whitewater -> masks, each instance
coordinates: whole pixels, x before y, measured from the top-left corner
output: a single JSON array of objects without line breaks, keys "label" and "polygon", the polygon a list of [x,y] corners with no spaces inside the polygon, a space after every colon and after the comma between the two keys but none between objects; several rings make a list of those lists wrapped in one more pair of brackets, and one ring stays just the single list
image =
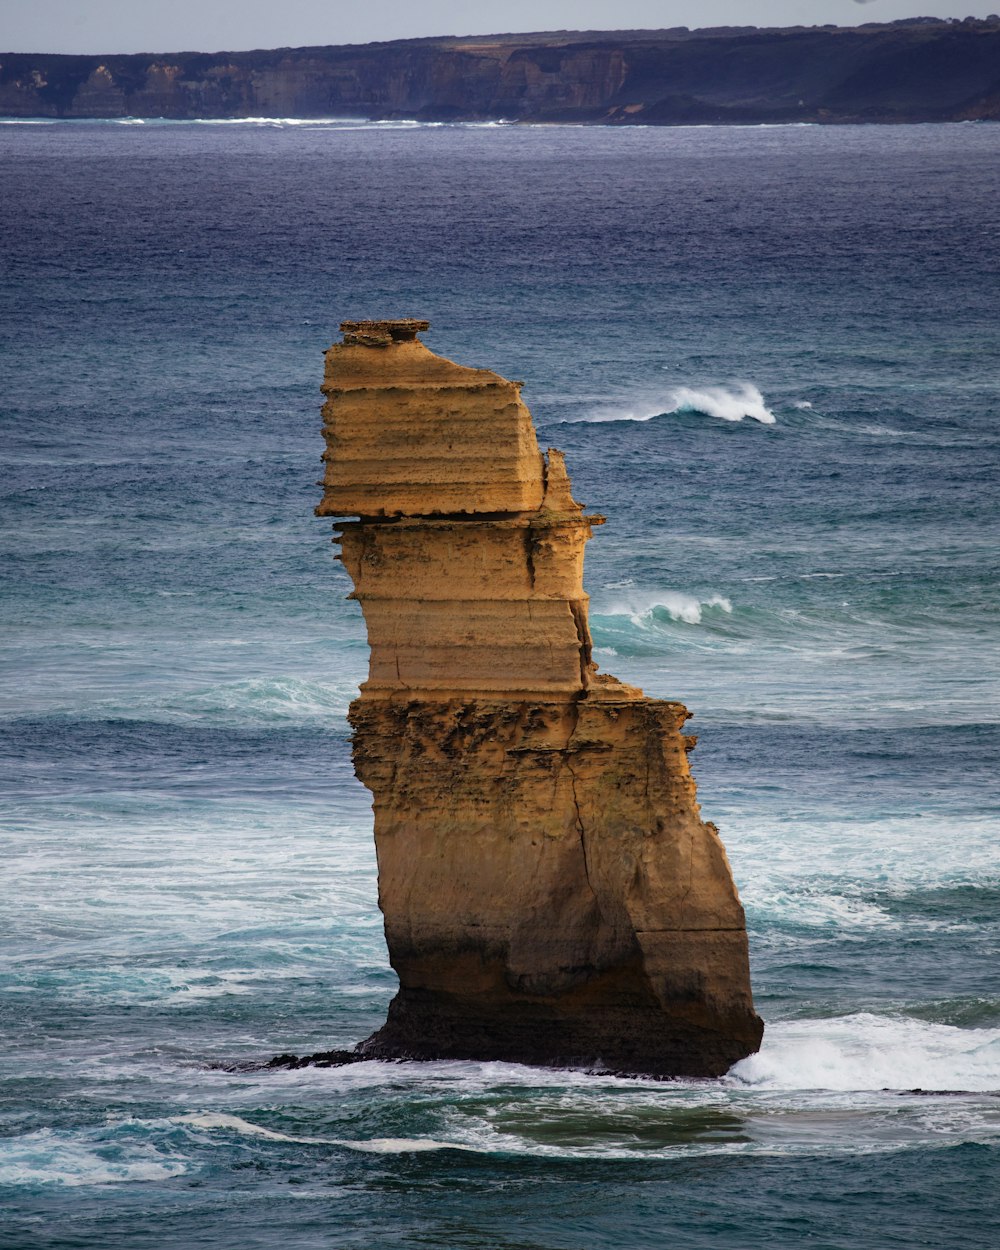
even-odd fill
[{"label": "whitewater", "polygon": [[[0,745],[2,1107],[0,1118],[0,1241],[14,1250],[427,1246],[562,1250],[792,1246],[975,1250],[999,1243],[1000,1051],[998,817],[997,411],[1000,133],[988,126],[605,129],[246,120],[239,124],[54,122],[0,126],[8,222],[3,318]],[[521,379],[543,443],[565,451],[577,496],[605,518],[587,553],[596,662],[649,694],[687,703],[702,813],[719,826],[747,912],[756,1004],[767,1025],[763,1048],[718,1081],[654,1082],[496,1064],[403,1063],[268,1072],[247,1062],[352,1045],[381,1024],[395,985],[382,934],[369,797],[353,776],[346,709],[368,666],[364,628],[317,503],[320,356],[343,317],[428,316],[432,350]]]}]

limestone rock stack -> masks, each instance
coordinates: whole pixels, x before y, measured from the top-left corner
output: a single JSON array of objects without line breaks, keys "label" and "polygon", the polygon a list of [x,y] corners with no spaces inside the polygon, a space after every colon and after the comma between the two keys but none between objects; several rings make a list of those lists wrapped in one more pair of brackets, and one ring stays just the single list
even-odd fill
[{"label": "limestone rock stack", "polygon": [[586,516],[572,497],[561,453],[541,453],[517,383],[437,357],[417,338],[426,321],[343,322],[344,341],[328,350],[325,385],[326,476],[320,515],[359,518],[339,525],[342,554],[365,618],[371,650],[370,673],[350,711],[356,772],[373,794],[380,897],[390,958],[401,984],[384,1026],[358,1049],[368,1057],[495,1059],[662,1075],[716,1075],[759,1046],[762,1028],[751,999],[744,918],[718,832],[700,819],[682,728],[688,712],[595,672],[582,579],[584,547],[600,517]]}]

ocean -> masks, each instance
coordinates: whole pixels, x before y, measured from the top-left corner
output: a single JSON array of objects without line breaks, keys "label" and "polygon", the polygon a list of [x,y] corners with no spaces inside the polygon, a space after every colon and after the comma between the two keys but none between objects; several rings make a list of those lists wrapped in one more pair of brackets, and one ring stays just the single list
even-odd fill
[{"label": "ocean", "polygon": [[[371,1250],[677,1250],[778,1248],[987,1250],[1000,1244],[1000,921],[997,565],[1000,561],[1000,126],[602,128],[252,120],[235,123],[0,123],[2,234],[2,782],[0,1242],[6,1250]],[[746,908],[763,1049],[717,1081],[654,1082],[486,1063],[362,1064],[333,1070],[229,1071],[226,1063],[350,1046],[380,1025],[394,990],[378,913],[369,796],[352,775],[345,711],[368,664],[363,626],[318,503],[321,356],[344,317],[428,317],[432,350],[521,380],[543,444],[565,451],[577,498],[607,517],[587,553],[596,660],[615,676],[691,707],[700,804],[721,831]]]}]

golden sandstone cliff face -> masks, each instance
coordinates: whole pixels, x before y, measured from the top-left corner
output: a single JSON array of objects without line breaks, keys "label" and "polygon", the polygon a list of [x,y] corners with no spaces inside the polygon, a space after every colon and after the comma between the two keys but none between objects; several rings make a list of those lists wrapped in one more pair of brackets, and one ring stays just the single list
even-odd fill
[{"label": "golden sandstone cliff face", "polygon": [[495,1059],[658,1075],[716,1075],[759,1046],[762,1026],[752,1007],[744,917],[717,831],[700,820],[682,727],[688,712],[595,672],[582,579],[584,547],[600,517],[587,517],[572,497],[561,453],[541,454],[518,385],[487,370],[465,368],[433,354],[415,337],[427,322],[344,322],[345,339],[327,352],[325,423],[327,473],[320,515],[360,517],[339,527],[342,553],[365,617],[371,648],[370,676],[350,710],[356,771],[373,795],[380,895],[390,958],[401,982],[384,1027],[358,1048],[363,1057]]}]

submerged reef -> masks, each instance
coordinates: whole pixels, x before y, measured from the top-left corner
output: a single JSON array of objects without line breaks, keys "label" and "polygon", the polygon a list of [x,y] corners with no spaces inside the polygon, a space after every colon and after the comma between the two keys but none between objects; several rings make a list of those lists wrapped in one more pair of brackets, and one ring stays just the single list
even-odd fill
[{"label": "submerged reef", "polygon": [[599,673],[592,659],[582,558],[593,527],[604,522],[574,501],[561,453],[541,451],[517,382],[436,356],[417,338],[427,321],[343,322],[344,339],[326,353],[325,490],[319,515],[359,518],[338,524],[341,555],[363,612],[371,650],[370,673],[350,711],[356,773],[372,794],[382,910],[389,955],[400,982],[385,1025],[340,1062],[353,1058],[482,1059],[666,1076],[715,1076],[759,1047],[763,1025],[752,1007],[744,914],[716,828],[701,820],[687,756],[695,741],[681,733],[688,711]]}]

